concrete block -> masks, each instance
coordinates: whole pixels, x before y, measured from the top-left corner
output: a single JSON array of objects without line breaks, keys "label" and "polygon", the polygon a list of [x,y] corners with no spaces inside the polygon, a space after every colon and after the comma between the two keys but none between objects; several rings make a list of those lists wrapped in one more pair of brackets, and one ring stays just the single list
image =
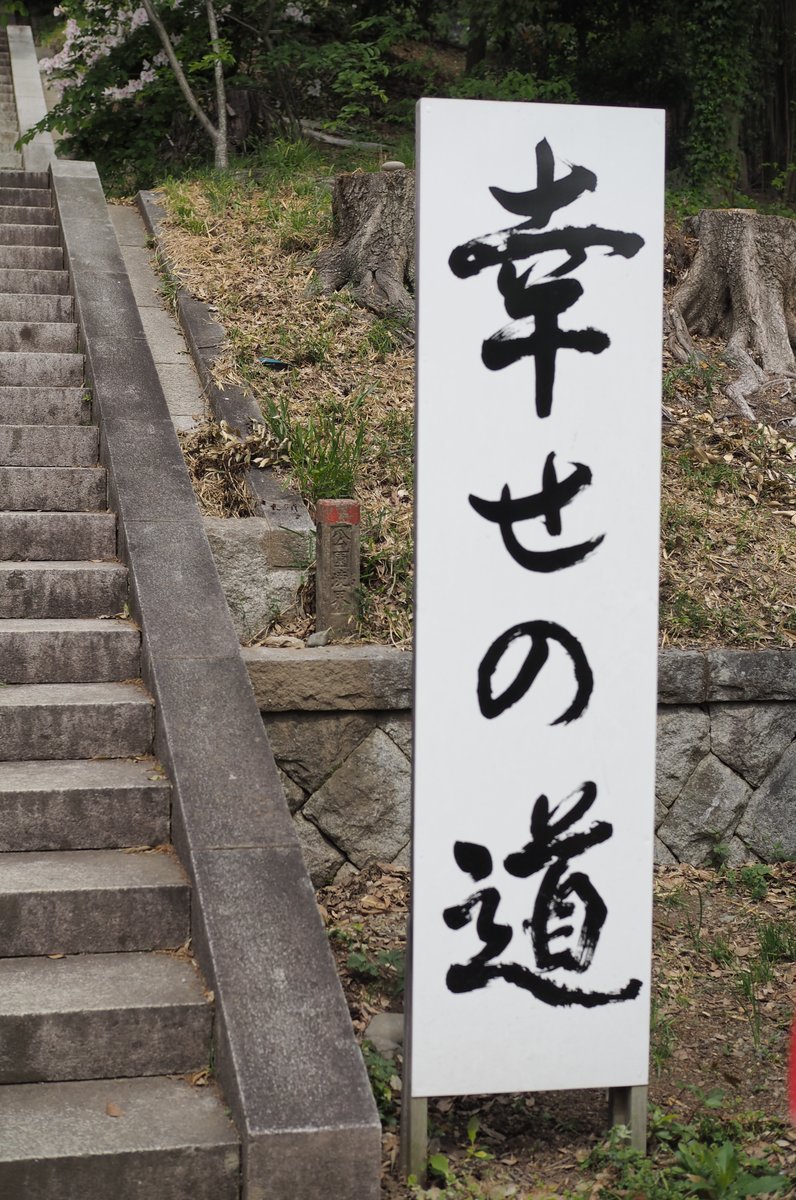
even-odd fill
[{"label": "concrete block", "polygon": [[203,522],[233,624],[240,640],[251,639],[266,627],[279,614],[287,611],[294,606],[305,576],[297,562],[294,570],[275,569],[271,556],[271,532],[267,522],[257,517],[230,519],[204,517]]},{"label": "concrete block", "polygon": [[54,225],[54,210],[49,206],[28,206],[9,204],[7,199],[0,202],[0,223],[39,224]]},{"label": "concrete block", "polygon": [[13,387],[0,386],[0,424],[31,424],[54,425],[87,424],[91,417],[91,403],[84,388],[36,387]]},{"label": "concrete block", "polygon": [[189,883],[176,859],[160,852],[131,853],[109,849],[76,851],[4,853],[0,878],[0,954],[4,957],[150,950],[181,947],[189,936]]},{"label": "concrete block", "polygon": [[0,245],[46,245],[61,246],[60,228],[54,224],[50,225],[34,224],[27,226],[16,223],[0,224]]},{"label": "concrete block", "polygon": [[0,206],[9,206],[52,207],[53,201],[52,193],[49,188],[22,186],[0,186]]},{"label": "concrete block", "polygon": [[77,326],[68,322],[47,323],[43,322],[24,322],[6,321],[0,323],[0,352],[38,351],[51,353],[75,353],[78,349]]},{"label": "concrete block", "polygon": [[13,293],[56,294],[66,295],[69,291],[69,276],[66,270],[51,270],[41,271],[37,269],[13,268],[0,268],[0,291]]},{"label": "concrete block", "polygon": [[100,684],[46,684],[14,685],[0,689],[0,719],[3,731],[0,759],[7,761],[30,759],[70,759],[100,757],[126,757],[150,753],[153,721],[151,700],[139,684],[104,683]]},{"label": "concrete block", "polygon": [[71,322],[73,315],[73,300],[71,295],[49,295],[41,293],[35,294],[0,294],[0,320],[7,321],[60,322]]},{"label": "concrete block", "polygon": [[[76,353],[51,353],[40,351],[25,352],[21,351],[0,351],[0,376],[5,386],[68,387],[82,386],[83,380],[83,356]],[[2,287],[2,272],[0,272],[0,287]]]},{"label": "concrete block", "polygon": [[121,621],[93,619],[73,620],[40,620],[0,619],[0,678],[5,684],[28,683],[94,683],[130,680],[139,674],[140,660],[140,633],[132,624]]},{"label": "concrete block", "polygon": [[5,511],[98,511],[106,508],[106,472],[99,467],[83,468],[43,467],[12,467],[0,466],[0,494]]},{"label": "concrete block", "polygon": [[7,466],[32,465],[51,467],[85,467],[95,465],[98,459],[98,432],[95,426],[44,426],[33,424],[0,426],[0,464]]},{"label": "concrete block", "polygon": [[0,610],[5,618],[80,618],[116,615],[122,611],[127,597],[127,569],[116,563],[52,562],[0,562]]},{"label": "concrete block", "polygon": [[17,244],[6,245],[0,242],[0,268],[23,268],[42,271],[63,269],[63,249],[59,246],[23,245]]},{"label": "concrete block", "polygon": [[[105,1079],[98,1081],[19,1085],[0,1089],[0,1125],[5,1133],[0,1144],[0,1193],[23,1200],[89,1200],[111,1197],[115,1200],[137,1200],[155,1196],[160,1200],[238,1200],[239,1155],[237,1134],[214,1087],[194,1088],[183,1080],[154,1077],[138,1079]],[[120,1114],[117,1118],[108,1116],[109,1105]]]},{"label": "concrete block", "polygon": [[132,206],[120,204],[108,204],[108,214],[118,242],[121,248],[131,246],[146,248],[147,242],[147,232],[136,209]]},{"label": "concrete block", "polygon": [[72,512],[0,512],[0,560],[58,560],[63,561],[94,560],[112,560],[116,552],[116,514],[105,512],[76,513]]},{"label": "concrete block", "polygon": [[165,362],[160,365],[159,374],[169,413],[173,416],[186,416],[202,418],[206,411],[206,404],[196,372],[192,364],[188,362],[174,364]]},{"label": "concrete block", "polygon": [[190,864],[193,854],[208,847],[281,846],[296,848],[296,835],[259,716],[252,700],[246,676],[237,655],[229,658],[211,660],[158,658],[149,663],[144,674],[156,700],[156,752],[167,768],[173,787],[173,840],[183,861]]},{"label": "concrete block", "polygon": [[165,954],[98,954],[82,954],[55,960],[44,957],[0,959],[0,1080],[1,1084],[157,1074],[183,1074],[207,1065],[211,1015],[200,980],[190,962]]},{"label": "concrete block", "polygon": [[130,760],[101,760],[0,762],[0,852],[15,851],[105,848],[162,844],[169,839],[169,784],[153,759]]},{"label": "concrete block", "polygon": [[[189,366],[193,369],[183,337],[173,317],[163,308],[143,308],[140,313],[143,326],[154,362],[158,365]],[[196,395],[201,396],[201,389],[194,371],[195,389]],[[205,406],[200,400],[199,411]],[[167,391],[167,404],[169,399]]]},{"label": "concrete block", "polygon": [[244,1194],[255,1200],[375,1200],[379,1193],[380,1125],[362,1060],[351,1034],[350,1019],[299,849],[204,851],[194,861],[201,924],[196,935],[205,961],[212,962],[219,1028],[217,1071],[246,1146],[243,1167]]}]

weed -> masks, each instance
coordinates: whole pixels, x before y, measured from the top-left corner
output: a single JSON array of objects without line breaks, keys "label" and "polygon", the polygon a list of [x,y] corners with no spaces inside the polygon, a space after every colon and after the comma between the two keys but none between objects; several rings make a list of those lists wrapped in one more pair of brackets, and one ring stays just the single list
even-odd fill
[{"label": "weed", "polygon": [[653,998],[651,1008],[651,1046],[650,1051],[652,1063],[657,1077],[659,1077],[665,1065],[672,1057],[675,1043],[675,1036],[672,1017],[666,1015],[662,1012],[657,998]]},{"label": "weed", "polygon": [[622,1197],[642,1197],[646,1200],[673,1200],[677,1197],[707,1200],[742,1200],[745,1196],[770,1194],[781,1190],[788,1185],[785,1176],[770,1174],[765,1160],[748,1156],[737,1142],[744,1134],[743,1125],[719,1118],[714,1111],[722,1104],[722,1093],[715,1091],[704,1096],[704,1103],[713,1110],[694,1122],[686,1123],[653,1107],[650,1116],[651,1145],[649,1158],[631,1148],[626,1142],[626,1130],[615,1127],[607,1141],[596,1148],[586,1161],[586,1167],[610,1169],[611,1183],[600,1190],[600,1196],[612,1200]]},{"label": "weed", "polygon": [[366,427],[362,408],[367,392],[362,392],[343,403],[330,402],[315,409],[303,424],[290,417],[287,396],[282,396],[278,404],[270,396],[263,399],[264,418],[275,439],[285,447],[299,489],[310,501],[353,497],[363,452]]},{"label": "weed", "polygon": [[691,394],[696,393],[708,409],[712,410],[714,394],[721,382],[723,374],[721,367],[716,363],[693,357],[686,364],[675,366],[666,371],[663,377],[662,386],[664,400],[670,402],[678,398],[681,392]]},{"label": "weed", "polygon": [[758,934],[761,956],[765,960],[770,963],[785,962],[796,962],[796,928],[790,923],[773,921],[764,923],[759,927]]},{"label": "weed", "polygon": [[719,965],[728,965],[734,960],[734,953],[729,942],[723,935],[718,934],[707,948],[709,956]]},{"label": "weed", "polygon": [[771,868],[763,864],[755,864],[739,868],[737,875],[737,881],[749,894],[752,899],[760,900],[765,899],[768,893],[768,881],[772,874]]},{"label": "weed", "polygon": [[770,982],[772,975],[770,963],[762,957],[736,972],[736,985],[741,1005],[748,1019],[754,1047],[759,1054],[762,1047],[762,1001],[761,988]]},{"label": "weed", "polygon": [[697,903],[697,909],[695,918],[687,909],[685,916],[685,922],[686,930],[692,942],[694,950],[697,954],[701,953],[703,948],[702,939],[702,933],[704,918],[704,898],[701,890],[697,889],[696,893]]},{"label": "weed", "polygon": [[400,1081],[396,1074],[395,1064],[380,1054],[373,1044],[366,1040],[361,1044],[361,1050],[381,1120],[387,1126],[394,1126],[397,1122],[397,1113],[396,1092],[400,1091]]},{"label": "weed", "polygon": [[353,974],[366,981],[377,981],[388,994],[396,996],[402,994],[404,988],[405,970],[405,953],[402,949],[381,950],[373,957],[360,948],[354,950],[349,954],[346,965]]}]

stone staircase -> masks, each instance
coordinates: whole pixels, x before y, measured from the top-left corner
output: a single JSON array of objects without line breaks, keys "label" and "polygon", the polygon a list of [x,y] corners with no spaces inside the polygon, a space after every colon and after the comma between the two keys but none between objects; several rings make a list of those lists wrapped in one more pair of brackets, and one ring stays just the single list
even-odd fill
[{"label": "stone staircase", "polygon": [[116,558],[116,517],[107,510],[106,472],[98,463],[99,433],[83,390],[83,361],[47,174],[0,172],[0,906],[0,1196],[9,1200],[231,1200],[239,1195],[239,1140],[213,1087],[193,1087],[187,1078],[208,1068],[213,1006],[186,947],[191,934],[188,880],[170,846],[169,784],[152,754],[155,709],[139,678],[140,633],[126,616],[127,570]]}]

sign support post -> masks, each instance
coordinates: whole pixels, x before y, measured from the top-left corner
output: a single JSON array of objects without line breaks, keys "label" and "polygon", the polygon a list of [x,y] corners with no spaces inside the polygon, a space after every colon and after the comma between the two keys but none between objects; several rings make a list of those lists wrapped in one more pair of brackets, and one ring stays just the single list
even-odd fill
[{"label": "sign support post", "polygon": [[630,1131],[630,1146],[646,1155],[647,1149],[647,1127],[648,1087],[640,1085],[627,1087],[615,1087],[609,1089],[609,1126],[627,1126]]}]

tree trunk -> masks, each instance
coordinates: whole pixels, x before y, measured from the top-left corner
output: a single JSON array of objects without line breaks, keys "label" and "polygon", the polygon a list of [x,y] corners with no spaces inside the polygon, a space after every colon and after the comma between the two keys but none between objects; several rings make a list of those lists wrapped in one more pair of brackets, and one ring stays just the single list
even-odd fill
[{"label": "tree trunk", "polygon": [[393,315],[411,324],[414,313],[414,300],[410,290],[414,285],[415,218],[414,214],[415,180],[414,171],[405,169],[339,175],[334,181],[332,199],[334,243],[319,255],[316,265],[317,282],[321,291],[329,293],[350,285],[356,301],[380,315]]},{"label": "tree trunk", "polygon": [[681,362],[696,354],[690,334],[720,338],[726,342],[725,358],[740,374],[725,390],[741,414],[754,420],[751,403],[758,388],[772,377],[796,378],[794,351],[796,344],[796,219],[761,215],[752,210],[732,209],[728,210],[703,210],[698,219],[699,248],[689,273],[674,293],[670,307],[672,330],[670,349]]}]

